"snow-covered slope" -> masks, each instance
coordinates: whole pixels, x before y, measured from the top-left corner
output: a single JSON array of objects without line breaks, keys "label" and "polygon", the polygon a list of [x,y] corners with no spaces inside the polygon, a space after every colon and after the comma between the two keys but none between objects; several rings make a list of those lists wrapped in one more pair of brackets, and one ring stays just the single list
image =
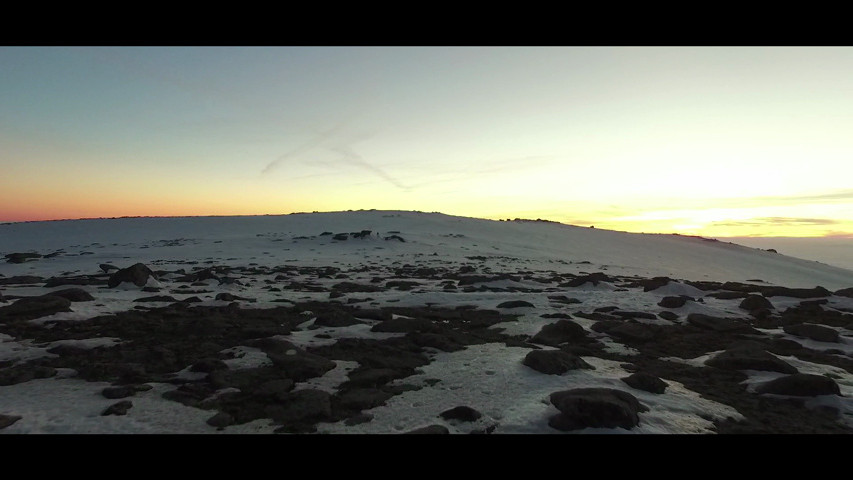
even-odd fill
[{"label": "snow-covered slope", "polygon": [[[158,259],[179,260],[190,258],[214,259],[226,264],[262,259],[264,263],[289,261],[310,262],[347,259],[351,261],[366,256],[378,259],[437,253],[440,259],[484,256],[486,264],[505,265],[510,268],[549,269],[568,272],[605,270],[615,274],[646,276],[666,276],[683,280],[744,281],[755,279],[790,287],[824,287],[832,290],[853,286],[853,271],[744,246],[695,237],[657,234],[638,234],[578,227],[548,222],[524,221],[505,222],[452,216],[435,213],[384,211],[354,211],[276,216],[101,219],[22,223],[0,225],[0,254],[34,251],[45,254],[62,249],[66,253],[48,262],[4,265],[3,273],[9,275],[46,273],[55,268],[76,269],[81,260],[100,263],[128,259],[145,262]],[[360,242],[332,242],[330,236],[318,236],[324,232],[357,232],[367,230],[382,236],[398,235],[406,241]]]},{"label": "snow-covered slope", "polygon": [[[94,219],[0,225],[0,257],[21,262],[0,262],[0,433],[272,433],[280,428],[331,433],[401,433],[428,427],[455,433],[712,433],[716,431],[771,431],[774,419],[784,423],[774,431],[853,431],[853,315],[853,298],[842,290],[853,286],[853,271],[734,244],[695,237],[617,232],[538,221],[495,221],[421,212],[352,211],[275,216]],[[643,405],[634,427],[572,427],[553,419],[561,415],[551,393],[590,387],[628,392]],[[768,413],[765,401],[787,397],[755,391],[792,371],[833,379],[841,394],[810,394],[801,406],[778,402],[779,411]],[[758,349],[758,365],[712,368],[706,364],[743,339]],[[111,285],[116,270],[142,263],[158,275]],[[665,394],[627,383],[626,377],[640,371],[665,381]],[[536,351],[567,354],[554,374],[528,360]],[[571,341],[545,341],[535,336],[560,323],[575,335]],[[742,306],[747,293],[768,293],[769,310]],[[441,414],[460,406],[473,408],[480,416],[465,420],[466,411],[445,417]],[[309,425],[289,420],[288,405],[311,418]],[[70,303],[43,295],[75,287]],[[822,290],[770,292],[772,286]],[[706,282],[741,282],[727,290]],[[181,339],[163,333],[186,327]],[[28,312],[27,300],[45,311]],[[260,376],[256,386],[240,375]]]}]

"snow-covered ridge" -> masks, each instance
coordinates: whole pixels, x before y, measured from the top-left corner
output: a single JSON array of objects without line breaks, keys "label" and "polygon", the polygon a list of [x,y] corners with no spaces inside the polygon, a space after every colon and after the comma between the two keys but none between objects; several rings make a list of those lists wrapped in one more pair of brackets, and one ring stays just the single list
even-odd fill
[{"label": "snow-covered ridge", "polygon": [[[42,261],[3,265],[1,272],[6,275],[37,274],[44,269],[62,267],[73,270],[79,261],[122,264],[158,260],[182,261],[188,256],[216,259],[218,263],[233,264],[262,259],[265,263],[330,261],[357,256],[436,255],[441,258],[477,257],[482,261],[506,266],[510,257],[515,263],[511,268],[550,269],[560,272],[569,272],[606,270],[617,275],[661,276],[694,281],[748,281],[757,279],[767,283],[795,287],[822,286],[831,290],[853,286],[853,271],[732,243],[687,236],[660,234],[640,234],[579,227],[550,222],[522,221],[497,221],[421,212],[368,210],[284,215],[213,217],[151,217],[16,223],[0,226],[0,256],[22,251],[48,254],[60,251],[58,256]],[[337,242],[323,232],[341,233],[358,232],[371,231],[371,237]],[[406,241],[382,239],[396,235]]]}]

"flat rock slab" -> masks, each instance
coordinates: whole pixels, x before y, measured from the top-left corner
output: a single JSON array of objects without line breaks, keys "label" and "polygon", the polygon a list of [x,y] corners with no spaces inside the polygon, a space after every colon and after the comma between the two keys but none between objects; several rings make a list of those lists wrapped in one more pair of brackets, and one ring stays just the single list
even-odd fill
[{"label": "flat rock slab", "polygon": [[804,323],[803,324],[787,325],[782,328],[786,333],[819,341],[837,343],[839,342],[839,333],[835,330],[829,327],[814,324]]},{"label": "flat rock slab", "polygon": [[832,379],[821,375],[805,374],[793,374],[769,381],[756,387],[756,392],[763,394],[772,394],[798,396],[841,395],[840,389],[837,383]]},{"label": "flat rock slab", "polygon": [[794,374],[798,373],[797,369],[770,353],[762,349],[756,348],[739,347],[724,351],[705,361],[705,365],[718,368],[730,370],[753,370],[772,371],[789,374]]},{"label": "flat rock slab", "polygon": [[28,320],[54,314],[60,312],[70,312],[71,301],[62,297],[50,295],[43,295],[41,296],[20,298],[12,304],[0,307],[0,319],[6,318]]},{"label": "flat rock slab", "polygon": [[523,361],[523,364],[541,373],[556,375],[560,375],[574,369],[593,369],[595,368],[576,355],[559,350],[533,350],[526,355]]},{"label": "flat rock slab", "polygon": [[581,388],[555,392],[550,395],[549,400],[561,413],[549,419],[549,426],[556,429],[566,431],[587,428],[618,428],[631,429],[639,424],[639,418],[638,413],[649,410],[631,394],[621,390],[605,388]]}]

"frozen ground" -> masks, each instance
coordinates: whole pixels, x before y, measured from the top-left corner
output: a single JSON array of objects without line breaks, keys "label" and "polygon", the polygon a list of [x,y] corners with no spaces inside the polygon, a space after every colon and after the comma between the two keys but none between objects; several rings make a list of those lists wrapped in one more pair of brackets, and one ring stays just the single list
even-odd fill
[{"label": "frozen ground", "polygon": [[[791,408],[828,417],[831,429],[853,429],[851,316],[853,300],[843,289],[853,286],[852,270],[731,243],[689,236],[633,234],[534,221],[502,222],[419,212],[357,211],[278,216],[108,219],[0,224],[0,256],[26,252],[40,255],[19,263],[0,264],[0,433],[270,433],[281,430],[287,404],[310,410],[319,402],[332,406],[288,430],[324,433],[401,433],[436,425],[452,433],[713,433],[735,425],[757,425],[762,405],[776,400],[781,416]],[[118,322],[155,321],[193,322],[203,309],[232,318],[255,317],[254,310],[280,308],[282,332],[244,334],[213,353],[228,372],[268,372],[288,363],[280,355],[309,359],[315,354],[333,362],[318,373],[276,378],[278,389],[244,421],[239,420],[259,394],[249,386],[235,386],[186,360],[179,348],[145,346],[161,355],[156,368],[172,368],[130,383],[89,367],[102,352],[133,347],[143,341],[124,331],[81,330],[95,318]],[[756,392],[754,387],[786,374],[736,367],[723,372],[731,393],[715,395],[697,379],[712,368],[703,363],[740,338],[764,342],[766,352],[801,372],[834,379],[841,395],[783,396]],[[643,406],[637,426],[560,430],[548,424],[559,411],[548,397],[555,392],[593,386],[630,392]],[[334,348],[345,342],[416,342],[421,365],[391,366],[392,377],[355,387],[354,375],[383,373],[375,353],[344,354]],[[493,311],[501,320],[480,329],[463,325],[444,330],[386,329],[384,321],[429,316],[431,311]],[[95,300],[73,301],[67,309],[24,318],[7,312],[20,298],[39,296],[73,287],[89,293]],[[535,349],[568,351],[591,366],[548,375],[525,364],[525,357]],[[585,344],[543,344],[532,339],[544,326],[564,319],[583,327]],[[750,334],[724,332],[704,348],[707,333],[688,320],[701,315],[740,321],[755,328]],[[155,272],[141,286],[126,281],[114,287],[105,285],[115,270],[101,265],[126,268],[141,262]],[[764,315],[741,307],[742,298],[717,298],[714,294],[739,290],[765,295],[773,309]],[[650,372],[668,384],[663,394],[635,388],[622,380],[637,371]],[[832,342],[787,332],[786,325],[819,324],[839,333]],[[458,406],[470,407],[481,415],[474,420],[443,418],[441,413]],[[358,321],[348,326],[321,322],[326,306]],[[108,399],[103,389],[132,383],[132,394]],[[825,293],[774,293],[771,286],[805,289],[824,288]],[[255,340],[263,337],[295,347],[283,353]],[[659,306],[665,296],[691,298],[679,307]],[[123,413],[102,414],[119,400],[132,403]],[[606,279],[567,285],[595,272]],[[232,412],[224,423],[207,422],[218,412]],[[652,289],[643,283],[655,277],[669,277]],[[531,306],[498,307],[508,301],[527,301]],[[681,346],[665,343],[669,337],[685,339]],[[158,294],[172,299],[138,302]],[[630,330],[614,328],[615,322],[630,323]],[[191,279],[206,269],[214,275]],[[358,313],[380,310],[385,317]]]}]

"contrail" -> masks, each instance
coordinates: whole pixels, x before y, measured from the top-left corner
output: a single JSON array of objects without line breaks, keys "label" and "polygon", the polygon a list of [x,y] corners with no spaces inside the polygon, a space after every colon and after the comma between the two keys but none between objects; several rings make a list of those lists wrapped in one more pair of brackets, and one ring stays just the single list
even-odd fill
[{"label": "contrail", "polygon": [[366,161],[352,150],[350,146],[346,145],[339,145],[331,148],[331,150],[340,153],[343,157],[344,161],[360,166],[372,172],[397,187],[406,191],[410,191],[411,187],[404,185],[398,180],[379,168]]},{"label": "contrail", "polygon": [[261,174],[264,175],[269,173],[277,167],[285,160],[294,156],[301,154],[314,148],[333,136],[344,127],[347,121],[343,120],[328,130],[320,132],[318,136],[304,143],[292,150],[279,156],[278,158],[271,162],[262,170]]}]

